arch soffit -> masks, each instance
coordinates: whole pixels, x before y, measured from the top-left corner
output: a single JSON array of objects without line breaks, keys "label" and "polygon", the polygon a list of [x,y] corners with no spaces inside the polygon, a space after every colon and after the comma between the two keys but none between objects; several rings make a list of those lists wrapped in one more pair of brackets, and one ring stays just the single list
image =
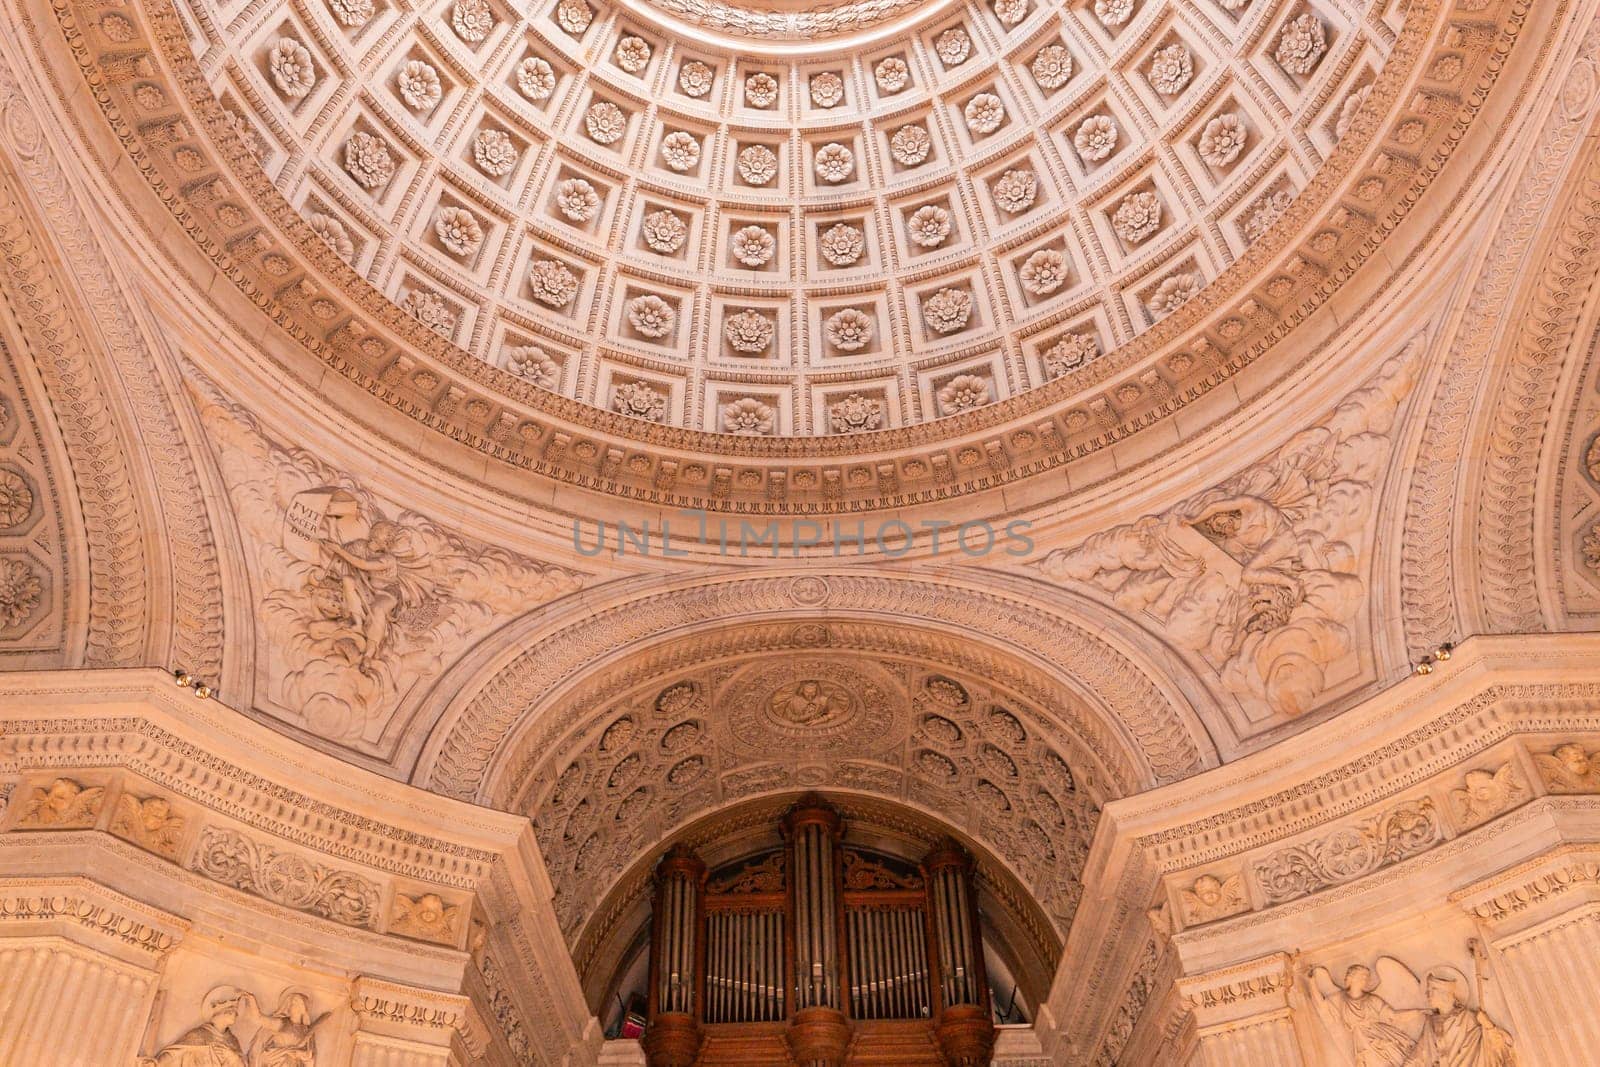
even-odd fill
[{"label": "arch soffit", "polygon": [[545,750],[573,726],[541,712],[555,706],[621,649],[647,655],[690,629],[702,633],[725,622],[869,620],[971,641],[974,635],[1005,651],[1019,677],[1034,672],[1088,713],[1079,729],[1105,738],[1101,759],[1120,792],[1186,776],[1218,762],[1217,747],[1206,727],[1225,721],[1203,683],[1138,629],[1081,598],[1023,579],[955,567],[935,581],[924,574],[854,569],[848,574],[788,573],[735,573],[626,580],[587,591],[557,612],[546,612],[506,627],[442,676],[415,720],[433,725],[412,778],[420,786],[467,799],[495,801],[516,752]]}]

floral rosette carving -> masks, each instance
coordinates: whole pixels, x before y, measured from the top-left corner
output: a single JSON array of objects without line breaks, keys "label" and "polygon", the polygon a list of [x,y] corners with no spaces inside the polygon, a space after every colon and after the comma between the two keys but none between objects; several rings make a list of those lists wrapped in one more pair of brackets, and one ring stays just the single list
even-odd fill
[{"label": "floral rosette carving", "polygon": [[714,80],[714,71],[706,62],[692,59],[681,66],[678,80],[680,89],[691,98],[702,98],[709,94]]},{"label": "floral rosette carving", "polygon": [[517,67],[516,78],[518,89],[524,97],[533,102],[543,102],[553,95],[557,82],[555,71],[548,61],[539,56],[530,56],[523,59]]},{"label": "floral rosette carving", "polygon": [[404,103],[413,110],[423,112],[432,110],[442,100],[442,84],[435,67],[421,60],[411,60],[403,64],[396,77],[397,87]]},{"label": "floral rosette carving", "polygon": [[316,77],[311,53],[302,43],[286,35],[277,39],[270,48],[268,57],[269,69],[274,83],[282,94],[289,99],[298,100],[308,95],[314,86]]},{"label": "floral rosette carving", "polygon": [[948,237],[952,228],[950,212],[944,207],[937,205],[925,205],[912,213],[906,225],[908,235],[913,242],[923,248],[938,248]]},{"label": "floral rosette carving", "polygon": [[904,166],[917,166],[924,162],[931,152],[932,140],[926,129],[913,123],[898,128],[892,136],[890,142],[891,154],[895,161]]},{"label": "floral rosette carving", "polygon": [[970,57],[972,49],[971,38],[964,29],[957,27],[942,32],[935,40],[935,53],[948,68],[960,65]]},{"label": "floral rosette carving", "polygon": [[1040,88],[1048,91],[1059,88],[1069,80],[1073,71],[1073,62],[1070,53],[1063,44],[1051,44],[1041,49],[1030,62],[1030,71]]},{"label": "floral rosette carving", "polygon": [[685,173],[693,169],[699,161],[701,153],[700,143],[692,134],[681,130],[668,133],[662,140],[660,150],[664,161],[671,170],[680,173]]},{"label": "floral rosette carving", "polygon": [[1098,162],[1108,157],[1115,148],[1118,140],[1118,129],[1115,122],[1109,116],[1095,115],[1086,119],[1080,125],[1074,135],[1074,144],[1081,156],[1087,161]]},{"label": "floral rosette carving", "polygon": [[385,186],[393,177],[395,170],[394,160],[386,144],[379,137],[364,131],[355,131],[345,144],[345,169],[358,184],[371,192]]},{"label": "floral rosette carving", "polygon": [[349,263],[355,252],[354,244],[344,224],[332,216],[319,212],[314,212],[307,217],[308,224],[313,232],[333,249],[340,258]]},{"label": "floral rosette carving", "polygon": [[512,346],[506,350],[506,369],[511,373],[545,389],[554,389],[559,381],[561,366],[543,349],[534,345]]},{"label": "floral rosette carving", "polygon": [[832,265],[842,267],[853,265],[859,261],[865,250],[865,238],[863,232],[857,227],[843,223],[836,223],[828,228],[821,236],[819,243],[823,258]]},{"label": "floral rosette carving", "polygon": [[879,87],[884,93],[892,95],[901,92],[909,85],[910,77],[909,67],[904,60],[897,56],[891,56],[880,61],[874,68],[874,77]]},{"label": "floral rosette carving", "polygon": [[844,101],[844,82],[838,74],[831,72],[822,72],[811,77],[809,84],[810,93],[813,104],[821,108],[832,109]]},{"label": "floral rosette carving", "polygon": [[1113,215],[1113,228],[1121,239],[1130,245],[1140,243],[1155,233],[1160,228],[1161,210],[1160,201],[1153,192],[1141,191],[1129,195],[1121,201]]},{"label": "floral rosette carving", "polygon": [[724,325],[724,336],[730,347],[740,355],[759,355],[771,346],[775,335],[775,324],[770,318],[752,309],[745,309],[727,318]]},{"label": "floral rosette carving", "polygon": [[1199,151],[1203,160],[1210,166],[1220,169],[1226,167],[1237,159],[1246,144],[1246,128],[1240,116],[1230,112],[1218,115],[1207,123],[1199,143]]},{"label": "floral rosette carving", "polygon": [[474,140],[474,160],[481,170],[492,177],[503,177],[515,167],[519,154],[510,136],[504,131],[490,128],[479,131]]},{"label": "floral rosette carving", "polygon": [[1200,292],[1202,282],[1194,272],[1177,272],[1164,279],[1158,286],[1148,301],[1151,312],[1158,318],[1167,317]]},{"label": "floral rosette carving", "polygon": [[922,302],[923,317],[928,326],[937,333],[946,334],[957,332],[967,325],[973,308],[972,295],[965,290],[947,287],[939,290]]},{"label": "floral rosette carving", "polygon": [[770,406],[754,398],[744,397],[725,405],[721,411],[723,432],[751,436],[771,435],[775,426],[776,414]]},{"label": "floral rosette carving", "polygon": [[730,248],[735,259],[742,265],[753,268],[764,266],[772,260],[776,246],[775,238],[766,228],[756,225],[746,225],[733,233],[730,243]]},{"label": "floral rosette carving", "polygon": [[1301,76],[1311,73],[1327,49],[1326,33],[1322,23],[1315,15],[1305,12],[1289,20],[1282,29],[1275,52],[1275,57],[1280,66],[1288,73]]},{"label": "floral rosette carving", "polygon": [[601,204],[601,199],[598,193],[587,180],[579,178],[571,178],[561,181],[556,189],[555,202],[560,213],[573,222],[586,223],[592,220],[598,212]]},{"label": "floral rosette carving", "polygon": [[611,145],[621,139],[626,129],[626,116],[619,106],[609,101],[598,101],[589,107],[585,116],[585,128],[590,138],[597,143],[603,145]]},{"label": "floral rosette carving", "polygon": [[841,351],[852,352],[861,350],[871,341],[873,331],[871,318],[859,309],[847,308],[833,313],[824,323],[824,331],[829,343]]},{"label": "floral rosette carving", "polygon": [[747,105],[753,108],[763,110],[772,108],[777,100],[780,85],[773,76],[764,72],[758,72],[745,79],[745,100]]},{"label": "floral rosette carving", "polygon": [[1025,291],[1035,296],[1047,296],[1057,291],[1067,280],[1066,258],[1061,251],[1054,249],[1040,249],[1029,255],[1019,269],[1019,280]]},{"label": "floral rosette carving", "polygon": [[1053,379],[1084,365],[1099,355],[1099,345],[1094,337],[1084,334],[1069,332],[1050,345],[1042,354],[1042,360],[1047,378]]},{"label": "floral rosette carving", "polygon": [[631,74],[638,74],[648,66],[652,53],[651,47],[643,38],[633,35],[627,35],[618,42],[614,55],[617,66],[625,72]]},{"label": "floral rosette carving", "polygon": [[853,393],[829,406],[830,425],[834,433],[864,432],[877,429],[882,425],[883,407],[881,400],[865,397],[858,393]]},{"label": "floral rosette carving", "polygon": [[556,260],[537,260],[530,265],[528,277],[531,294],[535,300],[553,308],[564,308],[573,302],[577,293],[578,279],[568,267]]},{"label": "floral rosette carving", "polygon": [[613,409],[623,415],[653,422],[664,421],[666,410],[666,397],[657,389],[643,382],[624,382],[613,389]]},{"label": "floral rosette carving", "polygon": [[626,310],[627,319],[632,328],[642,336],[651,339],[662,339],[672,332],[676,322],[676,312],[670,303],[655,294],[645,294],[629,300]]},{"label": "floral rosette carving", "polygon": [[670,254],[677,252],[686,241],[688,230],[686,222],[674,212],[664,209],[659,209],[645,216],[641,225],[641,234],[648,247],[659,253]]},{"label": "floral rosette carving", "polygon": [[764,186],[773,180],[777,170],[777,156],[771,149],[763,145],[751,145],[742,149],[737,155],[736,166],[742,179],[753,186]]},{"label": "floral rosette carving", "polygon": [[488,0],[456,0],[453,6],[451,22],[454,30],[461,39],[470,44],[477,44],[485,40],[495,24],[494,16]]},{"label": "floral rosette carving", "polygon": [[1038,185],[1037,177],[1031,169],[1017,168],[1005,172],[995,181],[991,191],[997,206],[1009,214],[1020,214],[1028,210],[1034,203],[1037,197]]},{"label": "floral rosette carving", "polygon": [[1005,118],[1005,111],[1003,103],[997,95],[989,92],[981,92],[971,98],[965,106],[963,114],[967,126],[974,134],[985,135],[992,133],[999,129]]},{"label": "floral rosette carving", "polygon": [[815,169],[819,179],[831,184],[837,184],[849,179],[854,170],[854,155],[848,147],[835,141],[818,148],[815,158]]},{"label": "floral rosette carving", "polygon": [[475,216],[468,210],[457,207],[445,207],[440,209],[435,224],[436,235],[447,250],[458,256],[464,257],[476,253],[484,238],[482,227]]},{"label": "floral rosette carving", "polygon": [[43,594],[43,584],[40,576],[31,564],[21,559],[0,557],[0,629],[10,629],[25,622],[39,605]]},{"label": "floral rosette carving", "polygon": [[1193,58],[1188,48],[1180,43],[1173,43],[1159,49],[1153,54],[1149,71],[1149,82],[1156,91],[1165,96],[1174,96],[1182,92],[1193,77]]},{"label": "floral rosette carving", "polygon": [[948,415],[976,408],[988,404],[990,397],[989,383],[981,377],[973,374],[962,374],[953,378],[938,390],[937,397],[942,413]]}]

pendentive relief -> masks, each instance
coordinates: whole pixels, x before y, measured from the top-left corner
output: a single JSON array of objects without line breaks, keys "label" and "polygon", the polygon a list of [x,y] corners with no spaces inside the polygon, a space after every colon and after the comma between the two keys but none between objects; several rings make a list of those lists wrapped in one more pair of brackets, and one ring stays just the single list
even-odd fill
[{"label": "pendentive relief", "polygon": [[1042,577],[1054,583],[1083,587],[1147,622],[1221,682],[1254,724],[1302,715],[1317,706],[1334,688],[1359,676],[1374,505],[1390,455],[1397,414],[1414,386],[1418,360],[1415,346],[1391,360],[1320,423],[1296,435],[1265,459],[1166,511],[1093,535],[1080,545],[1052,550],[1034,563]]},{"label": "pendentive relief", "polygon": [[496,626],[579,587],[577,573],[468,539],[420,514],[386,506],[354,480],[304,450],[270,441],[251,414],[198,384],[193,387],[251,559],[260,624],[257,697],[321,737],[372,752],[380,747],[391,718],[411,692],[442,672],[455,657]]}]

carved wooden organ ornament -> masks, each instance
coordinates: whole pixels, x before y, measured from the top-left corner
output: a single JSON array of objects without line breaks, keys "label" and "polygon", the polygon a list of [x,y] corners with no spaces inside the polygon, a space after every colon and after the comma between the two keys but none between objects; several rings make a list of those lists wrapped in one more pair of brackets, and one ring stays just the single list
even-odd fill
[{"label": "carved wooden organ ornament", "polygon": [[994,1037],[970,856],[954,841],[941,842],[916,867],[845,845],[843,819],[821,797],[807,796],[783,816],[783,847],[710,871],[692,850],[679,845],[665,855],[656,869],[651,927],[648,1017],[644,1046],[651,1067],[740,1063],[755,1046],[783,1041],[799,1067],[841,1067],[855,1040],[923,1035],[922,1045],[953,1067],[988,1064]]}]

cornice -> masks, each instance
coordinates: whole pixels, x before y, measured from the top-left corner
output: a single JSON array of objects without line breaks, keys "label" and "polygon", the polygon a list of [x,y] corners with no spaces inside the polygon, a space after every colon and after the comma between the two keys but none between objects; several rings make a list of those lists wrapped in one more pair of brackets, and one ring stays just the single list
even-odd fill
[{"label": "cornice", "polygon": [[74,940],[82,939],[88,946],[111,944],[120,956],[152,968],[159,966],[188,932],[190,923],[110,889],[86,877],[14,877],[0,879],[0,929],[18,937],[31,932],[63,931]]}]

